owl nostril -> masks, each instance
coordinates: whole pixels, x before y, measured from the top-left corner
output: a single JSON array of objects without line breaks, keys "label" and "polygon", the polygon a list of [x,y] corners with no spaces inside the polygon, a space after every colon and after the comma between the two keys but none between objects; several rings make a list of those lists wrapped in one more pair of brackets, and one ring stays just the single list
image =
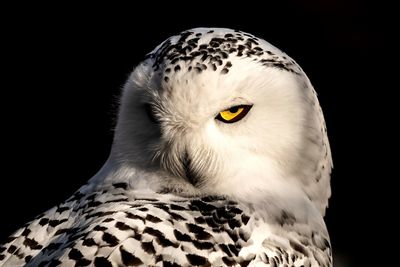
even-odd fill
[{"label": "owl nostril", "polygon": [[185,176],[189,181],[189,182],[195,186],[199,181],[199,179],[197,175],[193,170],[192,166],[191,165],[192,163],[189,155],[186,151],[182,160],[182,165],[184,172]]}]

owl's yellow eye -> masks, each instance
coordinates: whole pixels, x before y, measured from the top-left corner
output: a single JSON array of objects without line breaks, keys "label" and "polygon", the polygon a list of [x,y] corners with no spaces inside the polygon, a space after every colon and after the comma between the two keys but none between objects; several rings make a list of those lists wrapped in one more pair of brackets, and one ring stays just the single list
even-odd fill
[{"label": "owl's yellow eye", "polygon": [[251,109],[252,105],[237,105],[239,106],[234,106],[226,110],[221,111],[216,117],[216,119],[226,123],[233,123],[238,121],[242,119],[248,112]]}]

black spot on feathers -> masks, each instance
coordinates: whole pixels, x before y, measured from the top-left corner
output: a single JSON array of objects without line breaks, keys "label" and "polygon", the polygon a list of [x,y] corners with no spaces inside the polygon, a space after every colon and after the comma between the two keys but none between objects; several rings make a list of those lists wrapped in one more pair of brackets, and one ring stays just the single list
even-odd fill
[{"label": "black spot on feathers", "polygon": [[94,261],[94,266],[97,267],[112,267],[112,266],[111,262],[104,257],[96,257]]},{"label": "black spot on feathers", "polygon": [[155,237],[158,244],[164,247],[172,246],[173,247],[178,247],[178,244],[173,243],[173,242],[166,238],[164,234],[158,230],[150,227],[146,227],[143,232],[151,235]]},{"label": "black spot on feathers", "polygon": [[111,246],[117,246],[119,242],[119,239],[113,235],[109,233],[105,232],[104,231],[102,238],[102,240],[109,244]]},{"label": "black spot on feathers", "polygon": [[[173,68],[175,73],[179,72],[184,64],[188,67],[188,71],[194,69],[200,74],[209,67],[215,72],[217,68],[216,63],[220,66],[225,64],[220,73],[227,74],[233,65],[231,61],[226,61],[231,57],[256,57],[263,66],[276,68],[299,74],[299,68],[294,64],[285,56],[279,56],[268,50],[264,50],[260,45],[259,39],[250,34],[244,33],[220,33],[210,30],[205,36],[209,34],[213,35],[209,41],[201,38],[204,34],[185,31],[177,35],[178,40],[173,42],[171,38],[164,42],[158,50],[146,57],[153,60],[153,67],[155,71],[163,70],[164,74],[169,74]],[[164,75],[164,81],[168,82],[171,78]],[[204,67],[196,65],[203,62]],[[262,60],[269,60],[268,64]]]},{"label": "black spot on feathers", "polygon": [[150,242],[142,242],[141,245],[142,248],[146,253],[151,254],[155,254],[156,252],[154,247],[152,241],[148,241]]},{"label": "black spot on feathers", "polygon": [[295,241],[291,240],[289,240],[289,243],[292,248],[296,251],[308,257],[309,255],[309,254],[305,247],[299,243]]},{"label": "black spot on feathers", "polygon": [[114,183],[112,184],[114,188],[117,188],[115,189],[120,188],[126,190],[128,186],[128,184],[123,182],[119,182],[121,183]]},{"label": "black spot on feathers", "polygon": [[83,258],[83,254],[78,250],[74,248],[72,249],[71,249],[68,255],[69,258],[73,260],[78,260],[82,258]]},{"label": "black spot on feathers", "polygon": [[23,245],[27,246],[28,247],[33,250],[39,250],[43,248],[43,246],[38,243],[35,239],[25,238],[24,243],[23,241]]},{"label": "black spot on feathers", "polygon": [[121,257],[122,261],[125,266],[138,266],[143,264],[142,260],[141,260],[137,257],[123,248],[123,246],[120,246],[119,251],[120,249]]},{"label": "black spot on feathers", "polygon": [[197,266],[201,265],[210,264],[208,260],[204,257],[199,255],[193,254],[187,254],[186,257],[191,265]]}]

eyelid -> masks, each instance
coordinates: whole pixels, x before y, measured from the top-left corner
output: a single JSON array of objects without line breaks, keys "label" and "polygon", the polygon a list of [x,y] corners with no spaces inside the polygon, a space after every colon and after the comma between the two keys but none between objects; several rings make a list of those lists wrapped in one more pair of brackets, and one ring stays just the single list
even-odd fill
[{"label": "eyelid", "polygon": [[242,106],[253,106],[253,103],[245,98],[239,97],[235,98],[234,98],[229,101],[229,104],[222,106],[222,109],[219,111],[227,110],[233,107]]}]

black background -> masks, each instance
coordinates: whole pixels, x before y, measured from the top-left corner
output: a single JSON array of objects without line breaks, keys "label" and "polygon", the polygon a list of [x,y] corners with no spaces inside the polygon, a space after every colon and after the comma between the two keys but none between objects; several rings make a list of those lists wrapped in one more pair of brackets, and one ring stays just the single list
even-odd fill
[{"label": "black background", "polygon": [[355,252],[365,236],[358,223],[368,216],[367,202],[373,186],[368,177],[373,173],[371,152],[374,147],[374,130],[379,124],[370,102],[376,99],[374,92],[381,85],[374,61],[385,48],[385,38],[376,7],[360,1],[296,1],[273,4],[266,2],[258,4],[250,3],[229,3],[219,6],[204,2],[188,3],[179,5],[148,3],[143,6],[121,6],[117,8],[106,6],[16,6],[3,9],[3,63],[6,67],[1,81],[3,118],[2,172],[0,194],[1,211],[0,230],[0,241],[33,217],[67,198],[95,173],[107,159],[111,144],[120,90],[130,71],[153,48],[169,36],[193,27],[226,27],[246,31],[265,39],[289,54],[302,66],[316,88],[326,118],[335,166],[332,177],[332,196],[326,218],[338,266],[353,265],[356,259]]}]

